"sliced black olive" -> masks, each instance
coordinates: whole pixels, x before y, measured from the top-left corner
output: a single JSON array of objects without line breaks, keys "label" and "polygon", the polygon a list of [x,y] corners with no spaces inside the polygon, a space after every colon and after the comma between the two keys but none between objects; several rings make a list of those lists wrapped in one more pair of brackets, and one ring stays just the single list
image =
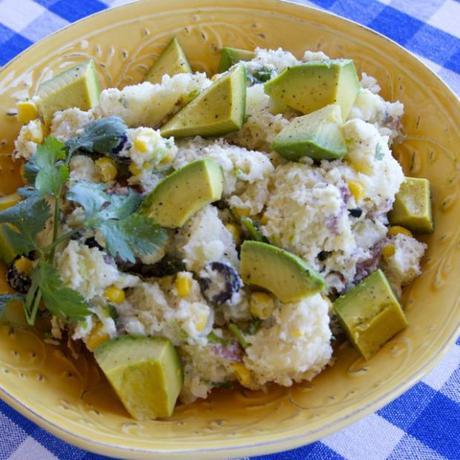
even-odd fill
[{"label": "sliced black olive", "polygon": [[211,204],[220,210],[223,210],[228,208],[228,205],[226,201],[224,200],[219,200],[212,203]]},{"label": "sliced black olive", "polygon": [[319,261],[324,261],[333,253],[329,251],[320,251],[322,252],[318,253],[317,257]]},{"label": "sliced black olive", "polygon": [[159,277],[170,276],[182,271],[186,270],[184,262],[179,258],[167,255],[157,263],[150,265],[146,265],[139,261],[132,263],[117,260],[118,269],[124,272],[128,272],[137,274],[147,278],[152,277]]},{"label": "sliced black olive", "polygon": [[84,242],[84,244],[90,248],[98,248],[99,250],[103,250],[104,248],[99,244],[95,238],[96,237],[88,237]]},{"label": "sliced black olive", "polygon": [[122,135],[117,139],[118,144],[113,147],[112,148],[110,152],[111,154],[116,155],[122,151],[125,147],[126,146],[127,148],[127,143],[129,142],[126,133]]},{"label": "sliced black olive", "polygon": [[20,256],[14,260],[8,267],[6,277],[7,277],[7,281],[10,287],[17,292],[23,294],[27,294],[31,286],[31,278],[26,274],[19,271],[16,267],[16,262]]},{"label": "sliced black olive", "polygon": [[207,300],[217,305],[222,304],[231,300],[233,295],[241,289],[243,285],[241,279],[235,269],[231,266],[222,262],[211,262],[205,266],[204,270],[200,273],[200,286],[203,294]]},{"label": "sliced black olive", "polygon": [[349,209],[348,211],[351,216],[357,218],[361,217],[361,216],[363,212],[361,208],[355,208],[353,209]]}]

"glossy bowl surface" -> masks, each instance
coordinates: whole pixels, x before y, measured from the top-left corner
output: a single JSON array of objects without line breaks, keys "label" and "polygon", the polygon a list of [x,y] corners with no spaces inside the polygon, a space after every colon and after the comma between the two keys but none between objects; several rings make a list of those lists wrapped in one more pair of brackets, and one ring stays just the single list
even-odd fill
[{"label": "glossy bowl surface", "polygon": [[274,387],[268,393],[241,391],[218,391],[208,400],[186,407],[179,407],[173,417],[167,421],[137,422],[128,417],[91,360],[84,356],[75,359],[64,349],[43,342],[34,332],[17,325],[0,325],[0,397],[41,426],[69,442],[92,451],[119,457],[152,458],[220,458],[251,455],[288,449],[316,440],[370,413],[396,397],[424,375],[457,336],[459,324],[460,264],[460,105],[456,96],[426,67],[412,55],[387,39],[356,24],[317,10],[273,0],[157,0],[133,3],[87,18],[37,43],[2,69],[0,75],[0,192],[11,193],[19,184],[19,174],[10,157],[19,126],[12,114],[17,100],[33,94],[38,84],[63,68],[90,57],[95,59],[105,86],[122,86],[140,81],[159,51],[174,34],[179,38],[195,69],[213,71],[217,65],[219,48],[225,45],[242,48],[282,47],[300,56],[305,49],[320,49],[334,57],[353,57],[359,69],[377,77],[387,99],[403,101],[407,110],[403,122],[408,139],[395,151],[408,175],[428,177],[432,183],[436,231],[424,240],[429,244],[422,275],[404,294],[404,303],[410,326],[382,349],[371,361],[365,362],[347,345],[338,351],[335,364],[310,383],[287,388]]}]

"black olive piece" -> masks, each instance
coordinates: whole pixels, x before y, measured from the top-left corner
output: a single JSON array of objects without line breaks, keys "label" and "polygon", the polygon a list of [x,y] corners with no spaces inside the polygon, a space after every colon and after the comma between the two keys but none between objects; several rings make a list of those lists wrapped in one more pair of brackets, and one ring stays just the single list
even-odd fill
[{"label": "black olive piece", "polygon": [[129,272],[137,274],[147,278],[152,277],[161,277],[173,275],[181,271],[185,271],[186,269],[184,262],[180,259],[176,257],[166,255],[165,257],[155,264],[149,265],[143,264],[139,261],[133,263],[117,260],[117,265],[118,269],[124,272]]},{"label": "black olive piece", "polygon": [[231,299],[233,295],[241,289],[243,285],[241,279],[235,269],[231,266],[225,263],[219,262],[212,262],[208,264],[204,268],[205,275],[200,277],[199,282],[202,292],[206,299],[211,302],[218,305],[223,304]]},{"label": "black olive piece", "polygon": [[351,216],[357,218],[361,217],[361,216],[363,212],[361,208],[355,208],[353,209],[349,209],[348,211]]},{"label": "black olive piece", "polygon": [[16,261],[20,256],[14,260],[8,267],[6,277],[7,277],[7,281],[10,287],[17,292],[23,294],[27,294],[31,286],[31,278],[28,276],[19,272],[15,265]]},{"label": "black olive piece", "polygon": [[333,253],[329,251],[320,251],[322,252],[318,253],[317,257],[319,261],[324,261]]},{"label": "black olive piece", "polygon": [[104,248],[99,244],[95,238],[96,237],[88,237],[84,242],[84,244],[90,248],[98,248],[99,250],[103,250]]},{"label": "black olive piece", "polygon": [[113,148],[112,149],[110,153],[114,155],[116,155],[121,152],[128,142],[128,138],[126,134],[124,134],[120,136],[118,144]]},{"label": "black olive piece", "polygon": [[228,208],[228,205],[226,201],[224,200],[219,200],[212,203],[211,204],[220,210],[223,210]]}]

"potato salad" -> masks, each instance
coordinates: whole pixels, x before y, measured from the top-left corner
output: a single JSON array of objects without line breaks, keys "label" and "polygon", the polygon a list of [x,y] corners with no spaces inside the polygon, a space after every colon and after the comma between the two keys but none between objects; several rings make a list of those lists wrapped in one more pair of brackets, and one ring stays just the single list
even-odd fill
[{"label": "potato salad", "polygon": [[12,195],[0,198],[0,257],[7,266],[7,280],[12,292],[0,295],[0,305],[21,301],[27,323],[32,326],[41,318],[53,340],[80,341],[94,358],[131,416],[139,420],[169,417],[178,403],[187,404],[209,396],[214,388],[241,386],[258,391],[270,384],[286,386],[308,381],[333,364],[334,347],[347,340],[364,359],[370,359],[384,344],[408,325],[400,300],[402,289],[419,275],[426,245],[413,236],[433,231],[429,180],[406,176],[390,149],[404,140],[402,103],[382,99],[378,82],[366,73],[358,74],[352,58],[329,57],[320,51],[306,51],[300,58],[284,50],[223,48],[215,75],[195,72],[176,38],[171,39],[142,82],[130,86],[101,89],[96,62],[83,61],[44,82],[29,99],[17,101],[17,117],[22,124],[12,156],[20,163],[24,184]]}]

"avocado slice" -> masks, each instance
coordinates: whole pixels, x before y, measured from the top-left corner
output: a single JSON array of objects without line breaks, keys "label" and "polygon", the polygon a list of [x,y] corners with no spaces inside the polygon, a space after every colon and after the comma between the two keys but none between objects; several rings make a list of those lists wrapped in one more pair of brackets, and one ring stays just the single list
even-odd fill
[{"label": "avocado slice", "polygon": [[239,129],[243,124],[245,115],[246,95],[246,74],[245,69],[242,65],[238,65],[231,72],[220,77],[210,86],[188,104],[161,128],[161,134],[165,137],[173,136],[177,138],[191,136],[214,136],[223,135]]},{"label": "avocado slice", "polygon": [[336,104],[332,104],[309,114],[295,118],[276,136],[272,144],[272,148],[282,156],[289,160],[296,161],[305,156],[309,157],[316,160],[334,160],[343,157],[347,152],[347,147],[341,130],[342,122],[341,108]]},{"label": "avocado slice", "polygon": [[289,252],[267,243],[248,240],[241,245],[241,258],[240,273],[244,283],[254,285],[269,290],[284,303],[293,302],[314,294],[324,289],[325,285],[324,279],[300,258]]},{"label": "avocado slice", "polygon": [[369,359],[391,338],[406,327],[408,323],[400,304],[394,294],[387,279],[381,270],[377,270],[370,275],[349,291],[337,298],[333,304],[333,308],[349,339],[365,359]]},{"label": "avocado slice", "polygon": [[218,73],[223,73],[231,67],[238,62],[243,61],[247,61],[252,60],[255,56],[255,52],[247,50],[235,48],[227,47],[223,47],[221,50],[220,61],[218,67]]},{"label": "avocado slice", "polygon": [[183,375],[180,361],[177,352],[169,340],[158,337],[128,336],[122,336],[105,342],[95,350],[94,355],[97,362],[127,410],[135,419],[142,420],[153,419],[159,417],[169,417],[173,413],[176,401],[182,387]]},{"label": "avocado slice", "polygon": [[223,189],[223,174],[220,166],[213,160],[208,158],[192,162],[174,172],[161,181],[157,186],[146,198],[142,206],[143,213],[155,220],[160,226],[171,228],[182,227],[190,217],[204,206],[221,198]]},{"label": "avocado slice", "polygon": [[172,39],[160,55],[149,71],[144,81],[148,81],[154,84],[161,82],[163,75],[167,74],[170,76],[181,73],[187,73],[193,71],[181,46],[175,36]]},{"label": "avocado slice", "polygon": [[431,202],[430,183],[428,179],[420,178],[406,177],[400,188],[399,192],[396,195],[393,208],[389,215],[389,220],[392,225],[399,225],[419,233],[431,233],[434,228],[432,213]]},{"label": "avocado slice", "polygon": [[313,112],[327,105],[337,103],[341,108],[343,120],[346,120],[360,89],[360,84],[353,61],[346,59],[335,59],[326,61],[314,61],[287,68],[276,77],[265,83],[264,90],[272,99],[281,110],[286,106],[305,114]]},{"label": "avocado slice", "polygon": [[99,97],[101,89],[98,75],[93,60],[88,60],[62,72],[51,79],[44,82],[39,85],[37,92],[38,99],[37,104],[39,111],[45,121],[50,121],[56,111],[64,110],[70,108],[76,107],[82,110],[89,110],[98,104]]}]

